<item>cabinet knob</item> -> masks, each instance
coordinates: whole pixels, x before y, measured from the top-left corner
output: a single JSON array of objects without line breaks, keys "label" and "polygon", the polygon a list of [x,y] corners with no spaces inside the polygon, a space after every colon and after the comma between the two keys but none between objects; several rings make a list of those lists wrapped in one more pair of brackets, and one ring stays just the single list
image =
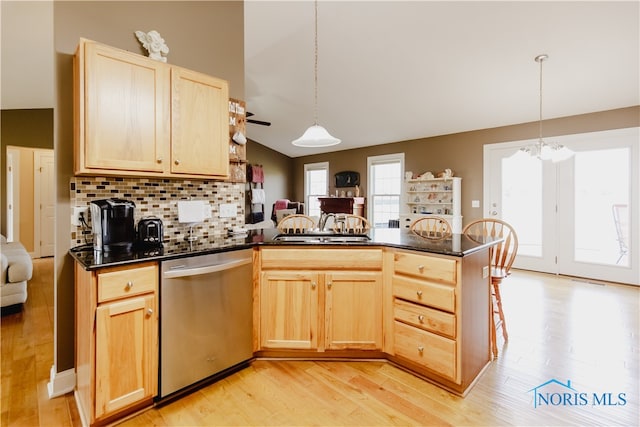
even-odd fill
[{"label": "cabinet knob", "polygon": [[327,284],[327,286],[330,290],[332,286],[332,282],[330,280]]},{"label": "cabinet knob", "polygon": [[156,160],[158,164],[161,164],[163,161],[162,157],[158,158],[156,159],[158,160]]},{"label": "cabinet knob", "polygon": [[132,281],[128,281],[125,286],[126,290],[130,290],[133,286],[133,282]]},{"label": "cabinet knob", "polygon": [[314,289],[316,288],[316,282],[311,282],[311,288]]},{"label": "cabinet knob", "polygon": [[147,316],[151,316],[153,313],[154,312],[152,308],[148,308],[147,311]]},{"label": "cabinet knob", "polygon": [[174,161],[175,165],[179,165],[180,164],[180,160],[177,159]]},{"label": "cabinet knob", "polygon": [[421,290],[417,290],[419,291],[416,291],[417,296],[420,298],[422,297],[423,293]]},{"label": "cabinet knob", "polygon": [[425,319],[424,315],[420,315],[419,314],[418,319],[420,323],[424,323],[424,319]]},{"label": "cabinet knob", "polygon": [[424,267],[425,266],[422,265],[418,266],[418,269],[420,273],[423,273],[424,269]]},{"label": "cabinet knob", "polygon": [[417,348],[418,352],[422,354],[424,351],[424,347],[422,346],[418,346]]}]

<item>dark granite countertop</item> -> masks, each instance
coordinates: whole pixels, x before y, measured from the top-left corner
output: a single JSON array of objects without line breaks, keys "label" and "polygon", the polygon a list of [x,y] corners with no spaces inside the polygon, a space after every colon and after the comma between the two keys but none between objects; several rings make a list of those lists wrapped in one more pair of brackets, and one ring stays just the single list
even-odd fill
[{"label": "dark granite countertop", "polygon": [[437,254],[461,257],[496,243],[495,241],[481,237],[472,239],[462,234],[454,234],[448,238],[440,240],[430,240],[414,234],[406,229],[373,229],[368,233],[370,240],[366,242],[337,242],[327,243],[285,242],[273,240],[280,232],[276,229],[249,230],[248,235],[232,236],[221,236],[201,238],[191,243],[182,240],[166,242],[159,248],[137,248],[132,251],[119,253],[94,251],[91,247],[82,246],[71,249],[69,254],[87,270],[92,270],[105,267],[124,265],[148,261],[163,261],[171,259],[250,248],[259,245],[288,246],[331,246],[335,247],[356,246],[382,246],[413,250]]}]

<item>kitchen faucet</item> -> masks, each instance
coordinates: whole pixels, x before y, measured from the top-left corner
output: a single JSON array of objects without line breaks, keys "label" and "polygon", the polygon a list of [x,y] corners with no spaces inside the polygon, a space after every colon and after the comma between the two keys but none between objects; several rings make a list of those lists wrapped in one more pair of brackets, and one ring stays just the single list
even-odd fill
[{"label": "kitchen faucet", "polygon": [[319,231],[325,231],[325,229],[326,223],[329,217],[334,217],[334,221],[335,219],[335,214],[333,213],[329,213],[321,212],[320,217],[318,223],[318,227]]},{"label": "kitchen faucet", "polygon": [[345,226],[345,219],[344,215],[337,215],[334,213],[329,213],[321,212],[321,214],[318,223],[318,231],[325,231],[326,224],[329,217],[333,217],[335,223],[339,225],[340,232],[343,233]]}]

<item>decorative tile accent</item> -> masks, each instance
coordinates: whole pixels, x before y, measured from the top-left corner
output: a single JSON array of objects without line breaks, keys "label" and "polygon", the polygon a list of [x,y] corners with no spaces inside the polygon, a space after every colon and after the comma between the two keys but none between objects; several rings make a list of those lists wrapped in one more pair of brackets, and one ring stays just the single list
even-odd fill
[{"label": "decorative tile accent", "polygon": [[[133,201],[136,205],[135,214],[136,225],[142,217],[155,216],[161,218],[163,222],[164,240],[182,240],[189,230],[188,225],[178,223],[177,200],[208,200],[212,209],[212,217],[201,224],[194,227],[194,234],[203,237],[226,234],[229,228],[245,226],[245,184],[209,180],[177,179],[106,177],[72,177],[70,181],[70,206],[89,206],[90,201],[111,198],[119,198]],[[71,247],[92,242],[91,230],[71,225]],[[237,218],[219,218],[219,206],[224,203],[237,204]]]}]

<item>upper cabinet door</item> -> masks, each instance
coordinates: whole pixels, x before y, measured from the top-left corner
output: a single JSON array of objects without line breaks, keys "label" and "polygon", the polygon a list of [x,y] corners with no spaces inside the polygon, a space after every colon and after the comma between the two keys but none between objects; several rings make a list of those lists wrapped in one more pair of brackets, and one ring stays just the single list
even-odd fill
[{"label": "upper cabinet door", "polygon": [[171,67],[171,108],[172,112],[171,173],[178,174],[216,176],[224,178],[228,176],[229,159],[228,150],[228,83],[223,80],[178,67]]},{"label": "upper cabinet door", "polygon": [[[142,56],[92,42],[80,43],[77,61],[76,87],[80,92],[76,98],[78,105],[77,153],[76,170],[81,173],[96,169],[138,172],[162,172],[167,169],[170,128],[169,92],[169,66]],[[84,45],[84,62],[81,54]]]}]

